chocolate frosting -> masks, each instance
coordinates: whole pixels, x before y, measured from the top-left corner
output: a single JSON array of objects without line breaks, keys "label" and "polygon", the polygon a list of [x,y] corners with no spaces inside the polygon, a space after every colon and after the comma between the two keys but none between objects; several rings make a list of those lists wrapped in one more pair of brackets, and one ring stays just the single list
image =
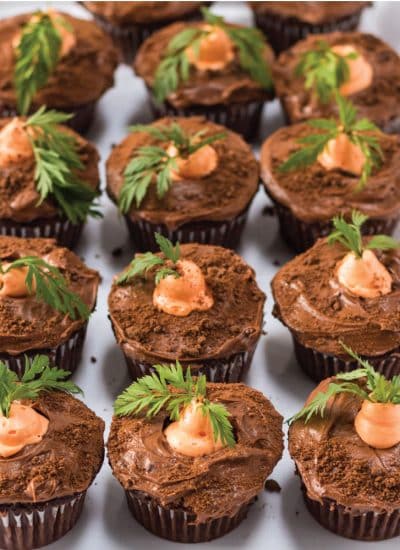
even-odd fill
[{"label": "chocolate frosting", "polygon": [[[289,451],[296,464],[297,470],[305,485],[309,497],[322,503],[322,499],[330,499],[356,513],[372,511],[377,513],[392,512],[400,507],[400,473],[399,469],[400,453],[400,443],[388,449],[376,449],[369,446],[360,439],[354,428],[354,421],[363,401],[359,397],[349,394],[341,394],[335,396],[330,400],[323,418],[316,415],[307,423],[300,419],[292,424],[289,431]],[[325,391],[333,378],[323,381],[313,392]]]},{"label": "chocolate frosting", "polygon": [[[77,331],[85,325],[86,321],[82,319],[72,320],[69,316],[55,310],[42,301],[38,301],[35,295],[22,298],[0,297],[0,353],[6,353],[12,355],[18,355],[29,350],[54,348],[66,341]],[[8,262],[25,256],[32,255],[40,257],[50,264],[58,268],[69,283],[69,289],[79,295],[91,312],[94,308],[96,303],[97,291],[100,278],[98,272],[89,268],[72,252],[66,248],[58,247],[54,239],[22,239],[11,237],[0,237],[0,261]]]},{"label": "chocolate frosting", "polygon": [[266,140],[261,149],[261,174],[266,190],[271,197],[291,210],[295,217],[306,223],[328,221],[340,213],[349,215],[355,208],[373,218],[396,217],[400,214],[400,137],[381,134],[379,140],[384,156],[382,166],[374,169],[364,189],[359,192],[354,191],[359,181],[359,176],[355,176],[338,169],[328,171],[317,161],[312,165],[289,172],[278,171],[281,164],[288,159],[291,154],[304,146],[297,144],[298,139],[319,132],[305,123],[299,123],[279,130]]},{"label": "chocolate frosting", "polygon": [[[90,21],[78,19],[62,12],[61,15],[73,30],[77,42],[75,46],[66,56],[61,58],[56,69],[50,77],[45,87],[39,90],[34,99],[33,110],[44,104],[51,108],[66,109],[83,105],[95,101],[109,88],[113,85],[113,74],[117,64],[117,53],[112,44],[111,38],[94,23]],[[23,25],[32,17],[32,12],[0,20],[0,49],[1,53],[0,76],[0,105],[16,108],[16,95],[13,82],[16,57],[12,42],[14,38],[21,30]]]},{"label": "chocolate frosting", "polygon": [[69,496],[87,490],[103,463],[104,451],[103,435],[105,422],[94,414],[84,403],[65,393],[53,391],[41,394],[35,401],[24,401],[25,404],[33,403],[33,408],[49,420],[48,430],[39,443],[27,445],[15,455],[7,458],[0,458],[0,504],[21,504],[36,503]]},{"label": "chocolate frosting", "polygon": [[113,417],[108,445],[108,454],[113,473],[125,490],[137,490],[145,492],[159,501],[162,506],[182,507],[196,515],[195,523],[201,523],[211,519],[227,516],[234,516],[245,503],[252,500],[262,489],[265,481],[282,455],[283,447],[282,418],[269,401],[259,392],[242,384],[221,384],[207,383],[207,393],[209,400],[223,403],[230,413],[237,443],[232,449],[227,447],[208,455],[194,458],[181,455],[170,447],[163,432],[168,415],[164,409],[153,419],[126,417]]},{"label": "chocolate frosting", "polygon": [[276,14],[283,18],[294,19],[311,24],[318,24],[335,22],[343,18],[358,13],[371,2],[343,1],[311,1],[303,2],[296,1],[290,2],[286,1],[268,1],[266,2],[249,2],[252,8],[256,13],[265,14]]},{"label": "chocolate frosting", "polygon": [[326,105],[320,104],[314,99],[311,90],[304,90],[304,78],[295,76],[294,72],[302,53],[313,49],[321,39],[332,45],[353,45],[373,68],[373,81],[369,87],[355,94],[348,96],[357,108],[359,117],[367,117],[382,128],[396,122],[400,115],[400,59],[397,53],[384,42],[372,35],[353,32],[343,33],[335,32],[330,34],[318,35],[311,35],[280,55],[273,67],[274,82],[277,94],[281,100],[288,115],[290,122],[297,122],[312,117],[326,117],[337,113],[337,108],[334,102]]},{"label": "chocolate frosting", "polygon": [[[241,68],[238,59],[238,53],[236,52],[235,59],[222,70],[217,72],[211,71],[200,71],[192,66],[189,80],[181,83],[176,91],[168,95],[168,101],[174,108],[183,108],[194,105],[210,105],[240,103],[247,103],[272,99],[272,92],[263,89],[256,81],[252,80],[248,73]],[[190,23],[176,22],[152,34],[141,46],[137,54],[134,64],[135,72],[146,81],[147,86],[151,89],[153,85],[155,72],[172,38],[184,29],[201,27],[205,23]],[[273,58],[272,50],[266,44],[265,55],[266,64],[271,65]]]},{"label": "chocolate frosting", "polygon": [[124,285],[113,284],[109,298],[109,311],[115,335],[125,354],[138,360],[153,364],[158,362],[179,360],[184,362],[203,361],[207,359],[225,358],[241,352],[246,352],[256,344],[261,333],[265,296],[256,284],[254,271],[233,251],[220,247],[192,244],[181,245],[181,259],[189,259],[196,263],[201,269],[214,300],[214,305],[207,311],[194,311],[185,317],[179,317],[159,311],[153,306],[152,297],[154,289],[154,271],[149,271],[145,279],[136,278]]},{"label": "chocolate frosting", "polygon": [[[62,215],[55,202],[49,198],[40,203],[40,196],[37,190],[35,179],[35,160],[32,153],[32,159],[21,158],[11,165],[6,167],[0,167],[0,219],[8,219],[17,222],[29,222],[39,219],[56,217]],[[62,131],[74,136],[78,144],[78,153],[84,166],[77,174],[81,180],[94,189],[98,189],[100,182],[98,169],[99,155],[95,147],[70,129],[64,126],[59,126]],[[0,132],[9,122],[13,119],[0,119]]]},{"label": "chocolate frosting", "polygon": [[[174,182],[162,200],[158,199],[155,184],[151,185],[147,194],[140,207],[136,208],[134,204],[129,214],[133,220],[143,220],[155,224],[164,224],[172,231],[186,223],[196,221],[224,221],[234,218],[246,209],[258,189],[259,174],[258,165],[250,148],[239,135],[219,125],[207,121],[202,117],[192,117],[190,118],[167,118],[159,120],[153,126],[164,126],[176,121],[187,134],[192,135],[201,130],[207,130],[207,135],[211,136],[222,132],[226,134],[225,138],[211,144],[218,156],[218,167],[209,175],[200,179],[186,179]],[[114,148],[107,162],[107,189],[112,200],[117,203],[124,180],[124,170],[139,148],[146,145],[158,145],[164,147],[169,144],[162,143],[142,131],[131,134]]]},{"label": "chocolate frosting", "polygon": [[173,2],[165,1],[161,2],[149,1],[130,2],[112,1],[87,1],[82,3],[90,12],[110,22],[114,25],[126,26],[130,26],[137,23],[142,24],[160,22],[169,22],[186,16],[198,10],[205,2]]},{"label": "chocolate frosting", "polygon": [[[295,258],[278,271],[272,282],[272,288],[275,301],[274,315],[280,319],[303,345],[323,353],[330,354],[346,359],[347,357],[341,345],[340,340],[352,348],[359,355],[376,356],[395,350],[400,344],[400,249],[383,252],[375,251],[378,258],[388,270],[393,280],[392,290],[389,294],[376,298],[366,299],[353,295],[339,284],[335,276],[336,264],[349,252],[339,242],[329,246],[326,239],[320,239],[311,249]],[[371,238],[364,238],[365,243]]]}]

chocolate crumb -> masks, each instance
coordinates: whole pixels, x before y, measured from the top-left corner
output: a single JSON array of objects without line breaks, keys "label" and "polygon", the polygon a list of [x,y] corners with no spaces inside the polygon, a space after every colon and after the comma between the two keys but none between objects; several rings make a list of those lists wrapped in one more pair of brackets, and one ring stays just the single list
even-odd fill
[{"label": "chocolate crumb", "polygon": [[281,264],[282,263],[278,260],[276,259],[274,260],[273,261],[273,265],[279,267]]},{"label": "chocolate crumb", "polygon": [[275,209],[275,207],[271,205],[268,205],[263,208],[262,213],[263,216],[267,216],[274,217],[276,212]]},{"label": "chocolate crumb", "polygon": [[123,248],[121,247],[117,247],[113,249],[111,253],[113,257],[119,257],[121,256],[123,252]]},{"label": "chocolate crumb", "polygon": [[92,363],[97,363],[97,358],[94,356],[93,355],[90,359]]},{"label": "chocolate crumb", "polygon": [[268,479],[265,483],[264,489],[268,492],[275,493],[280,493],[281,491],[281,487],[277,481],[272,479]]}]

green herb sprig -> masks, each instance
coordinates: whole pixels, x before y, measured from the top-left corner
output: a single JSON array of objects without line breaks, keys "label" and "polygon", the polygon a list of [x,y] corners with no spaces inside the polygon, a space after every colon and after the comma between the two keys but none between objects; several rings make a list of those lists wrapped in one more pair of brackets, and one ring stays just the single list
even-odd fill
[{"label": "green herb sprig", "polygon": [[[169,189],[172,183],[172,172],[177,168],[176,157],[168,155],[167,151],[160,145],[140,147],[125,169],[124,174],[124,182],[119,197],[119,208],[122,213],[128,213],[135,201],[137,209],[145,197],[151,182],[156,181],[157,195],[161,200]],[[221,132],[210,136],[205,136],[206,130],[201,130],[189,136],[179,124],[174,122],[169,126],[136,125],[131,127],[132,132],[145,132],[163,144],[171,144],[175,146],[178,155],[183,158],[195,152],[206,145],[225,138],[226,134]]]},{"label": "green herb sprig", "polygon": [[[190,75],[190,63],[186,53],[186,48],[191,47],[193,52],[198,55],[201,42],[211,31],[199,28],[183,30],[173,37],[167,46],[166,53],[156,69],[153,90],[156,99],[160,104],[173,92],[177,89],[180,83],[188,80]],[[270,70],[266,63],[264,56],[265,40],[261,32],[254,28],[237,28],[226,24],[223,18],[212,14],[207,8],[203,8],[202,12],[205,22],[210,25],[219,27],[225,31],[238,50],[240,66],[257,82],[264,88],[269,90],[274,87]]]},{"label": "green herb sprig", "polygon": [[324,40],[319,40],[314,49],[305,52],[301,55],[300,60],[295,69],[295,76],[304,76],[305,80],[304,86],[307,90],[311,89],[315,91],[320,101],[325,104],[329,102],[336,91],[340,89],[341,85],[348,81],[350,75],[350,71],[348,61],[357,58],[358,54],[355,51],[344,56],[339,55],[333,51],[330,45]]},{"label": "green herb sprig", "polygon": [[[176,278],[180,277],[179,272],[174,268],[180,258],[180,247],[178,242],[174,245],[166,238],[159,233],[155,233],[155,238],[160,250],[163,254],[164,258],[156,255],[151,252],[136,255],[128,267],[117,280],[117,284],[123,284],[129,281],[133,278],[145,275],[151,268],[156,268],[155,281],[156,286],[164,278],[168,276],[172,276]],[[172,262],[172,267],[167,266],[167,261]]]},{"label": "green herb sprig", "polygon": [[43,355],[38,355],[31,359],[25,356],[25,368],[24,373],[21,379],[18,378],[17,374],[9,369],[4,362],[0,362],[0,412],[2,416],[8,417],[11,405],[14,401],[19,400],[35,399],[39,396],[41,392],[50,391],[61,391],[66,393],[75,394],[83,393],[81,389],[71,381],[66,380],[71,373],[67,371],[54,367],[50,367],[49,358]]},{"label": "green herb sprig", "polygon": [[400,242],[387,235],[374,235],[368,242],[363,243],[361,228],[369,217],[358,211],[354,210],[351,216],[351,223],[347,222],[342,215],[333,218],[333,224],[334,228],[328,237],[328,243],[332,244],[339,241],[345,248],[354,253],[357,258],[361,258],[364,250],[374,250],[378,249],[383,250],[396,249],[400,247]]},{"label": "green herb sprig", "polygon": [[230,447],[236,446],[232,426],[229,420],[230,413],[222,403],[212,402],[207,398],[206,379],[205,375],[200,375],[194,380],[188,367],[184,375],[181,364],[177,361],[175,365],[154,365],[155,373],[143,377],[127,388],[117,399],[114,406],[114,411],[117,416],[137,415],[146,409],[146,418],[154,418],[164,407],[169,415],[170,419],[175,421],[179,420],[182,410],[194,400],[200,403],[203,415],[208,416],[212,426],[215,441],[220,439],[223,444]]},{"label": "green herb sprig", "polygon": [[29,293],[31,294],[35,293],[37,300],[42,301],[49,305],[55,310],[67,315],[74,320],[78,318],[86,320],[90,315],[89,309],[79,296],[69,289],[67,281],[61,273],[58,268],[48,263],[41,258],[34,256],[26,256],[13,261],[6,268],[0,263],[0,273],[5,274],[14,269],[28,267],[25,283]]},{"label": "green herb sprig", "polygon": [[[390,380],[386,379],[382,374],[378,373],[370,363],[360,357],[343,343],[340,343],[349,356],[356,360],[362,367],[347,373],[340,373],[335,377],[338,382],[331,382],[328,386],[326,392],[320,392],[313,398],[311,402],[289,420],[289,423],[303,418],[306,423],[313,417],[317,415],[323,417],[329,400],[334,396],[343,393],[349,393],[368,401],[375,403],[385,403],[400,404],[400,376],[395,376]],[[366,379],[365,386],[361,386],[353,381]]]},{"label": "green herb sprig", "polygon": [[315,163],[318,157],[323,151],[330,140],[335,139],[341,134],[345,134],[353,144],[359,147],[365,157],[365,161],[356,190],[361,191],[366,184],[374,168],[378,168],[382,164],[383,154],[379,141],[380,129],[366,118],[357,120],[357,110],[351,102],[337,94],[336,99],[339,115],[339,120],[329,119],[314,119],[306,122],[310,127],[319,131],[315,134],[311,134],[299,139],[298,143],[304,146],[292,154],[279,168],[282,173],[300,169]]}]

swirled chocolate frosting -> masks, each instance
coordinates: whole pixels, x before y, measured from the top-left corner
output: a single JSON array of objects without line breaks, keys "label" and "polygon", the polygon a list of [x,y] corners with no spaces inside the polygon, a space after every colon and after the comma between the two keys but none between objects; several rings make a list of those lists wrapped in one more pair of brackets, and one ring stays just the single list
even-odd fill
[{"label": "swirled chocolate frosting", "polygon": [[[324,499],[329,499],[340,505],[360,513],[371,511],[378,513],[391,512],[400,507],[400,443],[388,449],[376,449],[369,446],[361,440],[354,428],[354,421],[362,403],[362,399],[350,394],[340,394],[335,396],[330,400],[323,417],[315,415],[306,424],[302,418],[292,424],[289,431],[289,450],[310,498],[320,502]],[[313,392],[325,391],[333,378],[324,380]]]},{"label": "swirled chocolate frosting", "polygon": [[[38,219],[55,217],[60,216],[60,211],[55,202],[49,198],[40,203],[40,196],[37,190],[35,179],[36,162],[32,153],[32,158],[21,157],[11,164],[5,167],[0,167],[0,219],[8,219],[17,222],[30,222]],[[60,126],[61,130],[75,137],[78,147],[77,151],[83,165],[84,169],[77,172],[78,177],[87,185],[94,189],[98,188],[100,183],[98,169],[99,156],[95,147],[70,129],[64,126]],[[0,132],[9,122],[13,119],[0,119]]]},{"label": "swirled chocolate frosting", "polygon": [[224,516],[234,516],[243,504],[252,500],[262,489],[265,481],[281,457],[283,448],[282,417],[261,393],[242,384],[221,384],[207,383],[207,395],[210,400],[224,404],[230,413],[237,443],[233,448],[225,447],[211,454],[194,458],[179,454],[170,447],[163,431],[169,415],[163,409],[152,421],[144,417],[114,417],[108,442],[108,456],[114,474],[125,490],[139,490],[151,495],[163,506],[183,508],[196,515],[196,524]]},{"label": "swirled chocolate frosting", "polygon": [[240,257],[230,250],[221,247],[191,244],[181,245],[181,259],[189,259],[196,263],[201,269],[214,300],[214,305],[206,311],[192,311],[187,317],[179,317],[159,311],[153,304],[154,278],[154,271],[150,270],[144,278],[134,278],[127,284],[121,285],[113,284],[109,298],[109,311],[115,335],[125,354],[137,360],[153,364],[164,361],[200,362],[207,359],[226,358],[238,353],[245,352],[254,347],[261,333],[265,296],[256,283],[254,271]]},{"label": "swirled chocolate frosting", "polygon": [[[50,77],[45,87],[39,90],[34,99],[33,110],[42,105],[62,110],[83,105],[95,101],[109,88],[113,85],[113,74],[117,64],[117,54],[109,37],[94,22],[79,19],[61,12],[60,15],[73,30],[76,41],[74,48],[65,56],[60,59],[55,70]],[[0,23],[0,49],[1,53],[0,74],[0,106],[11,107],[16,107],[16,95],[13,82],[16,59],[13,44],[15,38],[32,16],[32,12],[4,19]]]},{"label": "swirled chocolate frosting", "polygon": [[327,170],[317,161],[311,165],[288,172],[283,172],[278,169],[293,153],[304,146],[297,144],[298,139],[319,132],[305,123],[301,123],[280,129],[267,139],[261,150],[261,175],[268,194],[275,200],[290,209],[297,218],[307,223],[329,220],[340,213],[349,215],[355,208],[373,218],[396,217],[400,214],[400,137],[380,134],[379,141],[384,155],[382,165],[374,169],[365,186],[361,191],[356,191],[360,176],[354,176],[339,169]]},{"label": "swirled chocolate frosting", "polygon": [[[320,239],[311,249],[295,258],[279,270],[272,282],[272,288],[275,301],[274,313],[290,330],[298,341],[305,346],[327,354],[348,358],[339,341],[348,345],[359,355],[376,356],[395,350],[400,344],[400,250],[383,251],[375,251],[378,258],[388,270],[393,280],[391,293],[375,298],[361,298],[352,294],[337,281],[335,274],[336,264],[349,252],[340,244],[327,245],[327,239]],[[364,238],[365,243],[370,238]]]},{"label": "swirled chocolate frosting", "polygon": [[[260,84],[253,80],[245,70],[240,67],[237,51],[234,60],[220,71],[200,71],[191,66],[190,78],[186,82],[181,82],[178,88],[168,96],[168,102],[176,108],[183,108],[194,105],[210,105],[240,103],[248,103],[254,101],[262,101],[272,97],[271,93],[263,89]],[[190,23],[176,22],[152,34],[141,46],[137,54],[134,64],[135,72],[145,80],[146,85],[151,89],[154,82],[154,77],[158,66],[164,55],[170,40],[184,29],[201,27],[202,23]],[[266,45],[265,54],[266,64],[270,65],[273,59],[272,50]]]},{"label": "swirled chocolate frosting", "polygon": [[[29,350],[54,348],[66,341],[77,331],[85,325],[86,321],[81,319],[72,320],[69,316],[55,310],[49,305],[42,301],[37,300],[35,295],[19,298],[15,298],[4,296],[0,297],[0,353],[6,353],[12,355],[18,355]],[[53,266],[58,268],[69,284],[70,290],[79,295],[91,312],[95,307],[98,287],[100,278],[98,272],[89,268],[72,252],[66,248],[58,247],[53,239],[22,239],[11,237],[0,237],[0,262],[9,262],[25,256],[38,256]]]},{"label": "swirled chocolate frosting", "polygon": [[103,435],[105,422],[94,414],[84,403],[65,393],[52,391],[43,393],[34,401],[23,401],[27,404],[32,403],[33,408],[49,420],[48,429],[42,440],[38,443],[28,445],[16,454],[7,458],[0,458],[0,504],[36,503],[73,495],[88,489],[103,463],[104,451]]},{"label": "swirled chocolate frosting", "polygon": [[301,54],[313,49],[321,39],[331,45],[352,45],[365,59],[373,67],[373,80],[369,87],[348,97],[356,107],[360,117],[367,117],[381,127],[393,132],[399,124],[400,112],[400,59],[397,53],[385,43],[371,34],[352,32],[345,33],[335,32],[330,34],[316,35],[311,35],[280,55],[273,67],[273,73],[276,92],[282,102],[291,123],[315,117],[328,117],[338,112],[334,101],[325,105],[317,101],[313,95],[312,91],[304,89],[304,77],[295,75],[295,69],[300,60]]},{"label": "swirled chocolate frosting", "polygon": [[295,1],[263,1],[261,2],[250,2],[252,8],[256,13],[277,15],[283,18],[294,19],[311,24],[317,24],[335,22],[345,17],[350,16],[360,11],[371,2],[343,1],[328,1],[330,2],[312,1],[303,2]]},{"label": "swirled chocolate frosting", "polygon": [[[233,218],[245,210],[257,191],[259,174],[258,164],[253,155],[250,148],[239,135],[221,126],[207,121],[202,117],[178,118],[163,118],[152,125],[157,126],[167,126],[174,122],[178,123],[188,135],[193,135],[201,130],[206,130],[204,137],[210,136],[223,132],[226,137],[211,144],[218,156],[217,168],[210,175],[197,179],[184,179],[174,182],[162,199],[158,199],[155,183],[151,184],[147,193],[139,208],[133,205],[129,215],[134,220],[144,220],[156,224],[165,224],[169,229],[174,230],[184,224],[193,221],[225,221]],[[150,145],[167,146],[145,132],[134,132],[114,148],[107,162],[107,190],[113,201],[117,202],[124,182],[124,172],[131,159],[137,154],[140,147]]]}]

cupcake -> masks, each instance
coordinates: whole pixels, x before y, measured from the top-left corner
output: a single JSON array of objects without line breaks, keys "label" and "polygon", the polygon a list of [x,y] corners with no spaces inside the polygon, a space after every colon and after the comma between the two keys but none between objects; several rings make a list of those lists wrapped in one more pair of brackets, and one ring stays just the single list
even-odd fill
[{"label": "cupcake", "polygon": [[329,33],[333,31],[351,31],[358,27],[362,11],[371,3],[352,1],[308,2],[288,1],[280,2],[271,1],[267,2],[249,2],[254,13],[256,26],[264,32],[269,42],[276,53],[280,53],[308,35],[313,34]]},{"label": "cupcake", "polygon": [[242,259],[230,250],[219,247],[194,244],[174,245],[158,233],[156,237],[161,253],[137,254],[126,270],[115,279],[109,297],[109,312],[115,336],[124,354],[131,376],[136,379],[153,371],[152,364],[179,360],[185,368],[190,364],[195,374],[204,373],[211,382],[236,382],[241,380],[249,368],[256,345],[262,331],[264,294],[257,285],[254,272]]},{"label": "cupcake", "polygon": [[24,374],[27,357],[31,357],[39,352],[49,357],[54,364],[63,369],[74,372],[80,361],[89,316],[95,307],[100,274],[85,265],[76,255],[67,249],[58,247],[53,239],[22,239],[11,237],[0,237],[0,360],[20,376]]},{"label": "cupcake", "polygon": [[340,374],[322,381],[309,397],[303,409],[293,418],[289,431],[289,451],[296,465],[296,469],[301,481],[304,498],[308,510],[322,526],[344,537],[366,541],[377,541],[400,535],[399,459],[400,455],[400,394],[398,380],[389,381],[368,363],[362,360],[348,350],[360,366],[354,373]]},{"label": "cupcake", "polygon": [[115,44],[119,48],[126,63],[131,63],[138,48],[147,37],[157,30],[175,21],[190,20],[200,17],[200,7],[206,2],[142,2],[86,1],[81,3],[94,16],[95,20],[104,30],[110,34]]},{"label": "cupcake", "polygon": [[42,108],[29,118],[17,117],[10,119],[0,119],[0,234],[22,237],[48,237],[55,238],[59,245],[72,248],[77,244],[87,217],[99,215],[93,203],[99,192],[98,153],[94,146],[74,132],[59,123],[68,121],[69,116],[55,111],[46,111]]},{"label": "cupcake", "polygon": [[141,378],[116,399],[108,446],[108,456],[113,473],[125,491],[129,508],[136,520],[157,536],[177,542],[191,543],[208,541],[223,536],[241,523],[282,454],[283,448],[282,418],[269,401],[259,392],[242,384],[225,384],[207,383],[204,376],[193,379],[188,368],[185,375],[181,366],[178,362],[176,366],[157,365],[157,374]]},{"label": "cupcake", "polygon": [[310,36],[279,56],[273,68],[274,81],[277,93],[288,121],[292,123],[319,117],[328,117],[337,112],[337,106],[334,100],[334,93],[338,91],[352,101],[361,117],[366,117],[387,133],[400,133],[400,59],[397,53],[385,43],[373,35],[353,32],[345,33],[336,32],[331,34]]},{"label": "cupcake", "polygon": [[2,53],[2,62],[0,68],[0,117],[9,117],[17,114],[26,115],[33,112],[43,105],[72,114],[69,125],[81,134],[89,128],[93,117],[96,102],[105,91],[113,85],[113,74],[117,64],[117,53],[112,44],[111,39],[94,23],[50,10],[45,12],[28,13],[8,18],[0,21],[0,49]]},{"label": "cupcake", "polygon": [[351,222],[347,222],[341,217],[334,218],[334,230],[327,239],[321,239],[310,249],[289,262],[279,270],[271,283],[275,302],[274,315],[289,328],[293,338],[296,356],[301,367],[313,380],[318,381],[341,372],[347,372],[357,368],[357,363],[349,358],[343,351],[342,343],[349,345],[360,355],[371,362],[376,370],[382,373],[388,378],[400,374],[400,259],[399,242],[385,235],[376,235],[372,237],[361,237],[361,227],[367,218],[359,212],[353,212]]},{"label": "cupcake", "polygon": [[[248,209],[258,188],[259,174],[257,162],[250,148],[239,135],[200,117],[185,118],[164,118],[151,125],[133,127],[133,132],[114,148],[107,162],[107,192],[125,216],[135,249],[141,251],[159,249],[153,235],[156,231],[172,241],[212,244],[237,248],[246,221]],[[149,147],[157,148],[149,152]]]},{"label": "cupcake", "polygon": [[352,210],[357,209],[370,217],[362,226],[363,234],[373,235],[379,233],[392,234],[400,216],[400,142],[399,137],[382,133],[367,119],[357,119],[356,111],[349,102],[339,97],[340,109],[339,120],[327,119],[312,120],[280,129],[267,139],[261,149],[261,174],[266,192],[272,200],[279,219],[281,233],[287,244],[297,252],[303,252],[315,243],[317,239],[328,234],[332,228],[331,219],[341,213],[349,220]]},{"label": "cupcake", "polygon": [[143,78],[148,88],[155,118],[166,116],[188,116],[201,115],[213,121],[224,125],[241,134],[248,140],[257,138],[261,114],[265,101],[273,99],[274,95],[270,67],[274,55],[257,29],[237,26],[226,23],[222,17],[218,17],[203,9],[204,21],[197,23],[175,23],[156,32],[143,42],[135,59],[134,67],[137,75]]},{"label": "cupcake", "polygon": [[15,374],[9,371],[4,363],[0,363],[1,402],[0,447],[0,547],[6,550],[29,550],[47,545],[62,537],[76,524],[82,511],[86,493],[103,463],[104,451],[103,435],[105,423],[80,401],[69,394],[81,392],[76,385],[65,380],[69,373],[59,369],[50,367],[48,357],[38,355],[27,361],[27,367],[23,378],[19,381]]}]

